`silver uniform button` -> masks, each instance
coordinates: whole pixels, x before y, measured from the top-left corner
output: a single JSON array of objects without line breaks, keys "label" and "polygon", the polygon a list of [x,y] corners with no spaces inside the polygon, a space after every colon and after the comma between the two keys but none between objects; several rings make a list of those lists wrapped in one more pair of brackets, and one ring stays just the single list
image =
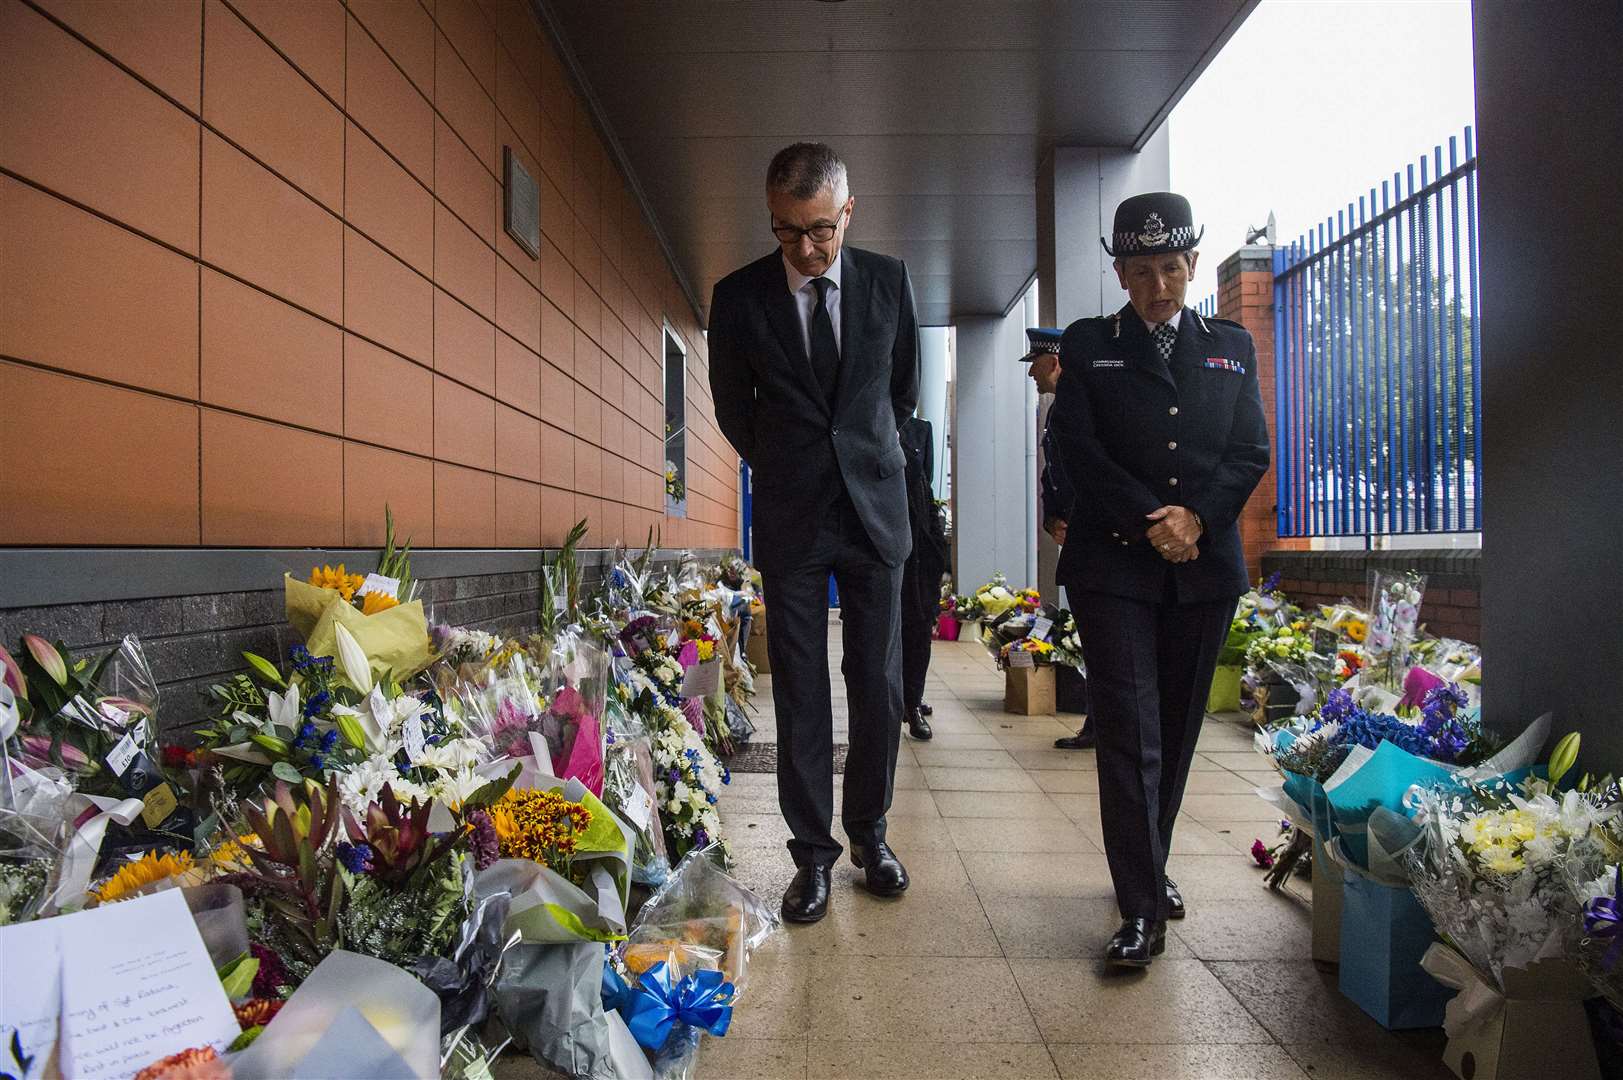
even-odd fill
[{"label": "silver uniform button", "polygon": [[1173,486],[1177,486],[1179,482],[1178,477],[1173,477],[1168,480],[1169,485]]},{"label": "silver uniform button", "polygon": [[1169,415],[1176,415],[1179,413],[1179,409],[1177,406],[1173,406],[1168,409]]},{"label": "silver uniform button", "polygon": [[1168,446],[1168,450],[1176,450],[1178,446],[1177,441],[1169,441]]}]

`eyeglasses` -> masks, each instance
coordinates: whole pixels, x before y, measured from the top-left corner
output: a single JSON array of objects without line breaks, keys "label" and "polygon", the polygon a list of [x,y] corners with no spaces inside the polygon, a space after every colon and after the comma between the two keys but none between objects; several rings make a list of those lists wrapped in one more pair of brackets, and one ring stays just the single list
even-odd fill
[{"label": "eyeglasses", "polygon": [[[804,229],[791,226],[772,226],[771,230],[776,238],[784,245],[797,245],[802,236],[809,237],[813,242],[822,243],[833,239],[838,228],[838,217],[834,224],[818,223]],[[838,216],[842,217],[846,211],[843,207]]]}]

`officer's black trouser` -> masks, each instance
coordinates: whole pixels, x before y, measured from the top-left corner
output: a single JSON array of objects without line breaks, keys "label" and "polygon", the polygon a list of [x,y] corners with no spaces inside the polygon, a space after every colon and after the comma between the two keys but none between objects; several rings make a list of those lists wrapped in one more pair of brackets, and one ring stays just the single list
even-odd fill
[{"label": "officer's black trouser", "polygon": [[1171,837],[1192,760],[1217,659],[1235,610],[1237,598],[1190,605],[1143,602],[1069,588],[1081,628],[1091,710],[1088,724],[1096,732],[1101,814],[1106,853],[1122,917],[1164,920],[1168,913],[1164,882]]},{"label": "officer's black trouser", "polygon": [[916,540],[914,551],[904,563],[901,593],[902,679],[904,716],[919,706],[923,699],[931,653],[933,632],[939,608],[939,597],[941,570],[937,561],[926,556],[922,558]]}]

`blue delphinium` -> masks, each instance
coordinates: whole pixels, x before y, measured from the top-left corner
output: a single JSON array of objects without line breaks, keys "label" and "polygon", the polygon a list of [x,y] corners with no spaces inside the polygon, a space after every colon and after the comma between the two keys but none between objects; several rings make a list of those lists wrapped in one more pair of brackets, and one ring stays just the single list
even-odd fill
[{"label": "blue delphinium", "polygon": [[370,871],[373,867],[372,860],[373,852],[370,846],[364,843],[355,844],[340,842],[336,847],[336,854],[343,865],[353,874],[360,874]]}]

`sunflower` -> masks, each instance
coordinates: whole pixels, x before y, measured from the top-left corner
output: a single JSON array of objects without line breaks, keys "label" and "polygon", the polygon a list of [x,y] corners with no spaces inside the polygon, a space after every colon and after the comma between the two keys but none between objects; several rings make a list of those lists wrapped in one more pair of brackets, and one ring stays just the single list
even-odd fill
[{"label": "sunflower", "polygon": [[312,585],[337,591],[346,602],[351,601],[355,593],[365,581],[364,576],[347,573],[345,565],[341,563],[336,568],[326,565],[317,568],[313,568],[308,583]]},{"label": "sunflower", "polygon": [[398,599],[385,593],[375,592],[367,592],[362,598],[362,614],[369,615],[378,613],[399,605]]},{"label": "sunflower", "polygon": [[251,847],[262,850],[263,846],[257,834],[250,832],[216,845],[209,854],[209,860],[217,870],[230,871],[249,868],[251,864],[246,848]]},{"label": "sunflower", "polygon": [[1343,629],[1349,639],[1356,643],[1361,643],[1365,640],[1368,630],[1367,623],[1358,619],[1350,619],[1345,624]]},{"label": "sunflower", "polygon": [[130,898],[150,886],[186,874],[192,869],[193,861],[189,854],[160,853],[153,851],[145,854],[138,860],[121,866],[115,874],[94,891],[98,903],[109,903]]}]

